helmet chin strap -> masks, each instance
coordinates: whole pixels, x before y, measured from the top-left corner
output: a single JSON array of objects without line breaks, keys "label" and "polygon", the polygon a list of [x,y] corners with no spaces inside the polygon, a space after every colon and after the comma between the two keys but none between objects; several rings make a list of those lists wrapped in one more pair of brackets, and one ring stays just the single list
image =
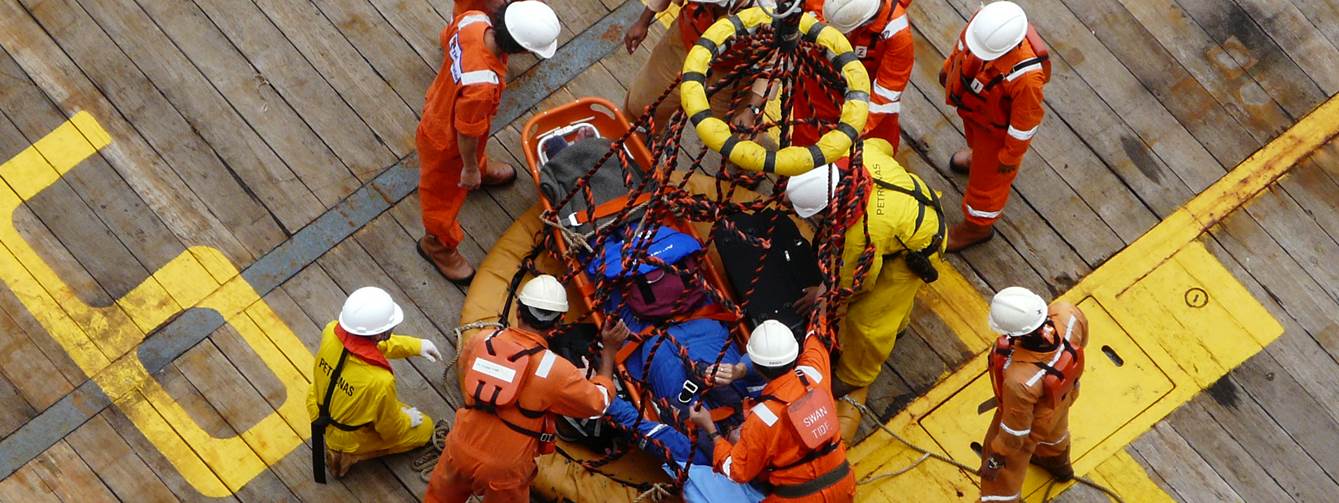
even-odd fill
[{"label": "helmet chin strap", "polygon": [[1031,351],[1040,352],[1049,352],[1059,348],[1059,338],[1052,322],[1048,318],[1039,329],[1024,335],[1011,338],[1014,342],[1023,348]]}]

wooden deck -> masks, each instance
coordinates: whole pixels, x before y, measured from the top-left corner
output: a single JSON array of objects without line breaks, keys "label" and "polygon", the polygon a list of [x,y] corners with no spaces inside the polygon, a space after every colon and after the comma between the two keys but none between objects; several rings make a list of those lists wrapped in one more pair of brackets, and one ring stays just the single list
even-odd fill
[{"label": "wooden deck", "polygon": [[[304,404],[305,382],[321,325],[334,318],[346,292],[371,283],[386,288],[406,307],[405,333],[434,339],[450,359],[464,291],[438,277],[412,248],[423,231],[418,214],[413,136],[424,93],[441,59],[436,37],[451,13],[451,0],[7,0],[0,5],[0,97],[0,208],[13,211],[0,231],[0,501],[143,501],[229,499],[248,501],[410,501],[425,489],[407,455],[359,466],[349,477],[325,486],[312,483]],[[952,302],[973,303],[1010,284],[1060,296],[1339,91],[1339,0],[1022,0],[1051,49],[1055,76],[1046,89],[1047,118],[1024,165],[997,239],[949,260],[972,291]],[[1212,222],[1199,241],[1284,329],[1283,336],[1185,402],[1118,453],[1133,469],[1103,474],[1120,491],[1190,501],[1329,501],[1339,492],[1339,143],[1330,136],[1242,208]],[[963,145],[960,121],[944,106],[935,74],[976,0],[918,1],[909,10],[917,38],[916,71],[903,100],[903,160],[957,206],[966,180],[941,173],[948,156]],[[870,398],[871,407],[890,418],[979,352],[950,334],[956,325],[921,303],[911,335],[900,340]],[[522,165],[518,129],[532,113],[583,95],[603,96],[618,103],[663,28],[658,26],[635,55],[618,48],[558,87],[545,85],[565,62],[513,57],[511,68],[540,102],[500,128],[488,147],[490,156]],[[465,254],[477,264],[505,228],[535,200],[532,184],[472,194],[462,216]],[[601,24],[632,11],[619,0],[549,0],[564,23],[564,54],[574,58],[600,51]],[[449,420],[460,396],[442,377],[443,363],[395,362],[402,400]],[[1091,489],[1070,489],[1067,501],[1101,500]],[[264,431],[287,443],[260,442],[251,432]]]}]

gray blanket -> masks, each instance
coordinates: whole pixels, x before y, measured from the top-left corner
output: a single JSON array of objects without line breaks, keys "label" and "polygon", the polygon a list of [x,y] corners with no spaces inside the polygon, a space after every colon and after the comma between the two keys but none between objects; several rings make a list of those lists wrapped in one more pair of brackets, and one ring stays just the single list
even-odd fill
[{"label": "gray blanket", "polygon": [[[601,138],[588,138],[576,142],[560,151],[541,168],[541,189],[548,200],[555,204],[564,199],[574,190],[577,183],[611,147],[611,141]],[[643,169],[634,163],[631,167],[633,174],[631,187],[624,184],[624,172],[616,154],[599,167],[588,183],[594,206],[627,194],[630,188],[639,185],[643,178]],[[578,212],[584,220],[584,212],[589,209],[586,197],[582,194],[577,194],[557,213],[563,224],[568,224],[570,215]],[[580,232],[587,232],[594,229],[588,224],[572,229]]]}]

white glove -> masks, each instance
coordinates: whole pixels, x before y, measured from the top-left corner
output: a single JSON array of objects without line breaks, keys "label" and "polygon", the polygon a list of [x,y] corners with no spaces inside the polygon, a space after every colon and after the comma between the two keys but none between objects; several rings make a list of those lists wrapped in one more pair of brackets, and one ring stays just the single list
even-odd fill
[{"label": "white glove", "polygon": [[402,407],[402,411],[410,417],[410,427],[413,428],[418,426],[423,423],[424,416],[419,410],[413,407]]},{"label": "white glove", "polygon": [[421,339],[422,343],[421,345],[420,356],[424,357],[435,363],[443,358],[440,352],[433,342],[427,339]]}]

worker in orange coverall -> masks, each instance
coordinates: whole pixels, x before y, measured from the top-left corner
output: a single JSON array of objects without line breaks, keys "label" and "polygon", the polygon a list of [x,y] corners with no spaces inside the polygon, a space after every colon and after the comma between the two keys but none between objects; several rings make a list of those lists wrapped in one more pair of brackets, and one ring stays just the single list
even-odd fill
[{"label": "worker in orange coverall", "polygon": [[968,187],[963,199],[964,221],[949,230],[947,250],[953,252],[987,241],[994,235],[993,225],[1001,215],[1009,196],[1010,188],[1026,151],[1043,118],[1043,87],[1051,75],[1046,46],[1029,24],[1023,9],[1010,1],[997,1],[984,6],[969,22],[940,73],[940,81],[945,87],[947,104],[956,108],[963,121],[968,147],[954,154],[948,163],[951,171],[968,175]]},{"label": "worker in orange coverall", "polygon": [[767,320],[754,329],[747,344],[747,352],[756,370],[768,379],[758,402],[748,409],[736,443],[731,443],[717,429],[708,410],[698,407],[690,408],[690,418],[701,433],[710,436],[714,440],[713,464],[717,471],[740,483],[753,482],[767,494],[766,502],[848,502],[853,500],[856,486],[855,479],[847,460],[831,388],[830,354],[820,337],[811,332],[805,338],[802,352],[794,334],[787,326],[774,320]]},{"label": "worker in orange coverall", "polygon": [[518,293],[518,324],[485,337],[476,337],[460,352],[458,369],[465,406],[457,411],[456,422],[444,441],[446,446],[431,476],[425,501],[459,503],[474,495],[483,495],[485,503],[529,503],[530,484],[536,474],[535,456],[554,452],[556,415],[597,418],[603,416],[614,396],[613,369],[619,347],[629,334],[623,323],[607,324],[601,335],[603,348],[596,377],[590,379],[566,359],[547,349],[549,340],[568,308],[566,290],[553,276],[541,275],[527,282]]},{"label": "worker in orange coverall", "polygon": [[475,270],[457,249],[464,235],[457,218],[469,192],[482,185],[491,186],[509,183],[517,176],[514,167],[489,160],[485,152],[485,144],[504,91],[508,55],[528,51],[544,58],[551,57],[556,50],[560,24],[552,9],[542,2],[529,0],[510,3],[490,16],[480,11],[468,11],[458,16],[439,35],[445,58],[438,75],[427,92],[423,114],[416,137],[420,163],[419,193],[425,231],[417,246],[419,253],[447,279],[457,282],[469,282]]},{"label": "worker in orange coverall", "polygon": [[[872,79],[869,113],[863,137],[885,139],[896,149],[899,144],[900,97],[910,78],[914,60],[914,44],[906,10],[912,0],[806,0],[806,9],[819,15],[824,22],[844,33]],[[811,104],[816,118],[833,125],[840,117],[839,104],[828,97],[829,87],[817,79],[806,79],[802,84],[801,92],[794,93],[794,112],[797,119],[809,119]],[[820,137],[817,124],[795,125],[794,145],[812,145]]]},{"label": "worker in orange coverall", "polygon": [[1079,382],[1084,366],[1083,350],[1088,340],[1088,324],[1085,316],[1076,306],[1061,301],[1048,305],[1041,297],[1023,287],[1009,287],[998,292],[991,301],[989,320],[991,328],[1001,335],[989,359],[989,368],[998,408],[982,444],[981,502],[1019,501],[1028,463],[1034,464],[1044,469],[1061,481],[1071,480],[1074,475],[1070,460],[1069,410],[1079,394]]}]

